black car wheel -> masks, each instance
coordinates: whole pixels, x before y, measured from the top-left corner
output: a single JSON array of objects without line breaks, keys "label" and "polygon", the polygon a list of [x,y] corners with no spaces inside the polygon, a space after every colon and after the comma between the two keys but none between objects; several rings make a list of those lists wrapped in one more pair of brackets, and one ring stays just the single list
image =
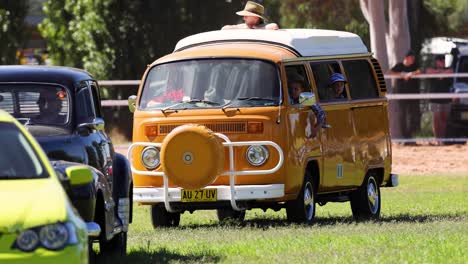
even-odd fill
[{"label": "black car wheel", "polygon": [[236,221],[240,222],[244,221],[246,212],[244,211],[246,210],[241,211],[237,211],[230,208],[224,208],[220,209],[217,209],[217,215],[218,219],[220,222],[232,220],[230,221]]},{"label": "black car wheel", "polygon": [[351,195],[351,200],[350,200],[352,212],[355,219],[362,220],[366,220],[377,219],[380,217],[381,203],[381,199],[380,190],[377,179],[374,175],[371,174],[366,177],[364,182],[362,186],[356,191]]},{"label": "black car wheel", "polygon": [[152,223],[154,228],[163,227],[176,227],[179,225],[180,219],[180,213],[172,213],[168,212],[165,208],[157,205],[152,205],[151,208],[151,217]]},{"label": "black car wheel", "polygon": [[316,190],[309,172],[305,173],[303,185],[300,193],[296,199],[291,201],[288,201],[286,205],[287,218],[289,222],[312,224],[315,218],[315,200],[316,196],[315,192]]}]

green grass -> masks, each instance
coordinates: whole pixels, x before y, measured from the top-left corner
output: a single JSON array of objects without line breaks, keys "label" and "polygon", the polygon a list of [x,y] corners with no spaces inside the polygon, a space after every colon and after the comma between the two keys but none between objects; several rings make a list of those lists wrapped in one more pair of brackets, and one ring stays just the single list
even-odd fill
[{"label": "green grass", "polygon": [[154,230],[151,225],[148,206],[134,206],[134,221],[131,225],[128,238],[128,257],[117,259],[98,257],[96,261],[106,263],[284,263],[468,263],[468,187],[468,175],[441,175],[415,176],[401,175],[399,188],[382,188],[382,220],[374,222],[355,222],[352,218],[349,203],[330,203],[322,207],[317,207],[317,222],[311,226],[290,224],[285,221],[286,215],[284,210],[277,212],[256,210],[248,211],[244,225],[228,224],[219,224],[214,211],[198,211],[192,214],[186,213],[182,215],[180,227],[176,228]]}]

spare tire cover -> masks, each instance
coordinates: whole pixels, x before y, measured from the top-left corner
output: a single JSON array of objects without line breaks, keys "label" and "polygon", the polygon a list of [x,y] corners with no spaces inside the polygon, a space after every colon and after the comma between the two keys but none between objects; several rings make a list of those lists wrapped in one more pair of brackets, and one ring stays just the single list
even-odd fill
[{"label": "spare tire cover", "polygon": [[191,124],[179,126],[169,133],[163,141],[161,149],[161,165],[170,182],[180,187],[187,189],[198,189],[206,186],[214,182],[218,176],[223,172],[224,164],[224,149],[221,141],[213,132],[204,126]]}]

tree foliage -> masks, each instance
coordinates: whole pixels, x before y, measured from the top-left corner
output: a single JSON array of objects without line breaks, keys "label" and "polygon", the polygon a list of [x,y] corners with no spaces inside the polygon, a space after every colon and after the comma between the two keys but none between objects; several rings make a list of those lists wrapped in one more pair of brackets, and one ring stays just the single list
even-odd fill
[{"label": "tree foliage", "polygon": [[369,43],[369,35],[368,24],[366,23],[359,6],[359,0],[283,0],[281,3],[281,18],[280,23],[282,27],[291,28],[316,28],[349,31],[360,35],[367,44]]},{"label": "tree foliage", "polygon": [[46,2],[44,9],[46,17],[40,25],[39,29],[43,37],[47,39],[49,52],[51,58],[54,64],[83,68],[91,72],[98,78],[104,78],[108,76],[108,72],[112,69],[115,51],[111,48],[109,40],[111,38],[109,31],[106,27],[105,19],[108,14],[110,1],[102,0],[91,1],[87,0],[54,0]]},{"label": "tree foliage", "polygon": [[0,64],[17,64],[18,62],[16,55],[17,50],[23,47],[29,35],[29,31],[25,22],[25,18],[28,10],[28,5],[26,0],[0,0]]},{"label": "tree foliage", "polygon": [[79,67],[86,69],[101,79],[139,79],[148,64],[157,58],[172,51],[177,41],[185,36],[204,31],[220,29],[224,24],[237,22],[238,17],[234,13],[242,7],[242,1],[232,1],[206,0],[202,2],[193,0],[157,1],[109,0],[51,0],[46,4],[45,9],[46,18],[42,23],[40,27],[42,34],[48,41],[49,52],[55,64]]}]

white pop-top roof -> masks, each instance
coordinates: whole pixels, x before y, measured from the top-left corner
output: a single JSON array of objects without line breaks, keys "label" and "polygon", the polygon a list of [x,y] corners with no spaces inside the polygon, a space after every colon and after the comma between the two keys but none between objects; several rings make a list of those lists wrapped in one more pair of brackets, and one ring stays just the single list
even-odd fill
[{"label": "white pop-top roof", "polygon": [[366,47],[359,36],[355,34],[347,32],[330,30],[308,29],[293,29],[271,30],[250,30],[252,29],[242,30],[223,30],[206,32],[189,36],[179,41],[176,46],[174,51],[178,51],[189,47],[194,46],[223,41],[224,42],[235,42],[252,41],[267,42],[288,47],[296,51],[302,56],[319,56],[369,53]]}]

